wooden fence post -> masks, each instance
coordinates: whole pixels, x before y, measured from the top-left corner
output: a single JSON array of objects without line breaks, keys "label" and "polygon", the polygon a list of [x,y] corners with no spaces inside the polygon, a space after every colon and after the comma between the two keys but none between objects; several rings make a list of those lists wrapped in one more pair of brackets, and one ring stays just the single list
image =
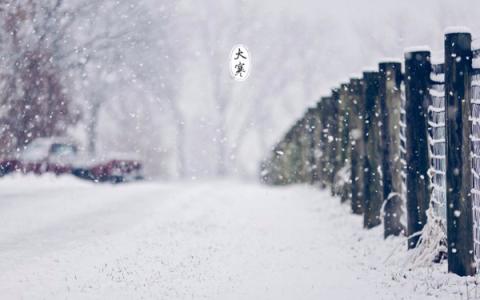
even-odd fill
[{"label": "wooden fence post", "polygon": [[349,86],[349,105],[351,106],[350,113],[349,134],[351,150],[351,209],[354,214],[363,214],[364,208],[363,186],[364,182],[364,166],[365,146],[363,137],[364,127],[364,123],[365,105],[362,90],[362,80],[357,78],[351,78]]},{"label": "wooden fence post", "polygon": [[345,124],[344,121],[344,104],[342,92],[342,85],[332,92],[333,102],[335,106],[335,118],[334,122],[336,122],[336,132],[333,133],[333,137],[335,138],[335,161],[334,172],[332,181],[335,195],[340,196],[343,201],[342,192],[340,187],[339,176],[341,172],[344,165],[344,150],[343,145],[344,141],[343,137]]},{"label": "wooden fence post", "polygon": [[295,171],[295,151],[296,135],[297,123],[295,123],[293,127],[291,129],[289,133],[289,138],[288,143],[287,143],[285,148],[283,173],[285,174],[285,178],[284,180],[285,184],[290,184],[294,183]]},{"label": "wooden fence post", "polygon": [[379,64],[380,80],[381,129],[382,143],[383,152],[382,153],[382,178],[385,201],[384,208],[384,236],[385,238],[391,235],[399,235],[404,231],[404,227],[401,223],[402,209],[401,184],[402,182],[401,173],[402,167],[400,159],[400,136],[401,84],[402,80],[401,67],[401,63],[397,62],[383,62]]},{"label": "wooden fence post", "polygon": [[293,152],[294,154],[294,166],[295,164],[294,171],[295,169],[294,176],[294,183],[303,183],[305,176],[305,166],[306,158],[304,154],[304,150],[302,146],[302,142],[304,131],[304,120],[303,118],[298,121],[296,125],[295,136],[295,144]]},{"label": "wooden fence post", "polygon": [[372,228],[381,224],[380,214],[383,201],[383,191],[381,179],[381,159],[379,154],[381,150],[380,138],[379,133],[380,132],[378,116],[379,116],[379,73],[369,71],[363,73],[363,89],[362,93],[365,101],[364,132],[363,136],[366,149],[366,153],[364,161],[364,201],[365,205],[364,210],[364,228]]},{"label": "wooden fence post", "polygon": [[316,162],[316,147],[317,143],[316,136],[316,128],[317,124],[316,119],[316,112],[315,108],[308,108],[305,118],[306,122],[305,134],[307,139],[307,144],[303,147],[307,147],[308,162],[307,167],[308,165],[307,172],[308,170],[307,183],[314,184],[317,179]]},{"label": "wooden fence post", "polygon": [[339,134],[340,142],[340,147],[339,151],[340,155],[340,172],[338,180],[343,184],[341,190],[339,190],[341,197],[341,203],[348,201],[350,199],[351,187],[350,181],[351,155],[351,149],[349,136],[350,109],[352,104],[349,101],[349,87],[348,83],[343,83],[340,87],[339,96],[340,116],[339,120],[340,126]]},{"label": "wooden fence post", "polygon": [[334,122],[335,114],[335,108],[332,96],[322,98],[322,118],[324,123],[322,132],[325,145],[325,153],[323,157],[324,165],[324,175],[323,179],[325,183],[329,186],[333,196],[333,180],[334,165],[335,151],[335,140],[333,136],[336,127],[336,123]]},{"label": "wooden fence post", "polygon": [[405,53],[405,100],[406,132],[406,179],[407,235],[412,237],[408,239],[408,249],[416,247],[420,236],[412,236],[414,234],[418,234],[423,228],[427,221],[427,217],[426,212],[429,206],[430,200],[429,182],[428,171],[429,167],[428,140],[428,98],[431,67],[430,58],[431,56],[429,50],[416,50]]},{"label": "wooden fence post", "polygon": [[339,167],[338,150],[339,152],[339,139],[338,135],[339,121],[339,89],[333,89],[332,91],[330,104],[331,103],[330,111],[329,124],[330,125],[329,132],[329,140],[331,140],[330,158],[331,164],[331,169],[329,181],[331,182],[331,193],[333,196],[337,195],[335,187],[335,176],[338,171]]},{"label": "wooden fence post", "polygon": [[297,158],[298,152],[296,149],[297,141],[298,125],[297,121],[292,128],[291,133],[290,140],[287,146],[286,152],[285,163],[286,182],[289,184],[295,183],[297,179]]},{"label": "wooden fence post", "polygon": [[291,128],[285,135],[279,144],[274,148],[272,168],[273,176],[272,174],[273,179],[272,180],[275,185],[282,185],[286,184],[285,179],[285,155],[288,143],[290,136]]},{"label": "wooden fence post", "polygon": [[328,164],[327,173],[327,178],[331,191],[332,195],[334,195],[333,182],[335,169],[336,147],[336,140],[335,136],[337,128],[336,115],[336,106],[335,101],[333,95],[333,90],[331,96],[328,97],[325,113],[326,113],[327,125],[326,136],[328,145],[327,152],[327,160]]},{"label": "wooden fence post", "polygon": [[471,143],[470,139],[471,127],[470,114],[471,116],[470,90],[472,67],[471,34],[467,32],[454,32],[445,33],[445,81],[446,123],[446,158],[447,222],[448,260],[448,270],[461,276],[471,275],[475,273],[473,250],[473,225],[471,188],[472,184],[471,157]]},{"label": "wooden fence post", "polygon": [[327,98],[323,96],[317,104],[318,124],[319,127],[317,131],[318,137],[318,143],[317,147],[318,151],[316,169],[320,188],[322,189],[326,188],[327,183],[326,178],[326,170],[327,164],[326,157],[328,156],[327,149],[328,143],[328,139],[326,133],[327,129],[327,116],[325,110]]},{"label": "wooden fence post", "polygon": [[312,114],[313,126],[312,130],[313,140],[313,151],[312,153],[314,157],[313,161],[314,165],[312,166],[313,170],[312,185],[318,185],[318,187],[323,188],[321,181],[322,159],[321,155],[322,153],[322,129],[323,129],[321,117],[321,104],[319,100],[312,109]]}]

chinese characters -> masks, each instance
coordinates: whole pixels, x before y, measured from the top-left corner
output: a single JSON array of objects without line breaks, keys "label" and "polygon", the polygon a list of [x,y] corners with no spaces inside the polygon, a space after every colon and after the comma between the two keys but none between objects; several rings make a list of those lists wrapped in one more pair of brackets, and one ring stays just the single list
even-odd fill
[{"label": "chinese characters", "polygon": [[251,61],[250,54],[247,49],[247,48],[242,45],[237,45],[233,47],[231,52],[230,65],[230,72],[233,78],[237,81],[242,81],[246,80],[249,75],[250,71]]}]

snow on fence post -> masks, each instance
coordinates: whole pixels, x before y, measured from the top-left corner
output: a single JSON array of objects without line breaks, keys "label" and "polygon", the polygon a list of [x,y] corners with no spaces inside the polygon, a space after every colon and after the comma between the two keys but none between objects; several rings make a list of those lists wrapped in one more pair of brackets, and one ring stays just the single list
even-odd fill
[{"label": "snow on fence post", "polygon": [[445,88],[446,110],[446,172],[447,202],[447,232],[448,254],[448,270],[460,276],[475,275],[473,247],[473,231],[472,198],[471,194],[472,184],[471,153],[471,122],[469,118],[471,114],[470,92],[472,65],[471,34],[466,30],[459,28],[453,28],[447,31],[445,37]]},{"label": "snow on fence post", "polygon": [[351,107],[350,112],[349,134],[351,150],[351,209],[354,214],[363,214],[364,208],[363,190],[364,176],[364,165],[365,147],[363,136],[365,105],[362,90],[362,80],[358,78],[351,78],[349,86],[349,102]]},{"label": "snow on fence post", "polygon": [[406,192],[407,222],[408,248],[410,249],[416,247],[420,236],[418,234],[423,228],[427,221],[427,217],[426,212],[429,206],[430,201],[429,180],[428,171],[429,167],[428,140],[428,109],[429,101],[428,97],[431,67],[430,58],[431,56],[430,51],[421,49],[405,52],[405,89],[406,143]]},{"label": "snow on fence post", "polygon": [[383,150],[381,154],[382,158],[382,175],[384,202],[383,208],[384,226],[384,236],[385,238],[391,235],[399,235],[404,231],[404,227],[401,223],[402,207],[401,186],[402,182],[401,173],[402,167],[400,159],[400,134],[401,86],[402,78],[400,62],[388,61],[379,64],[380,78],[380,102],[381,112],[380,116],[381,126],[380,130]]},{"label": "snow on fence post", "polygon": [[379,72],[368,71],[363,73],[363,87],[362,92],[365,103],[364,128],[363,135],[366,153],[364,161],[364,193],[364,228],[372,228],[381,224],[380,214],[383,200],[383,191],[381,179],[381,159],[379,156],[381,149],[378,118],[379,114]]}]

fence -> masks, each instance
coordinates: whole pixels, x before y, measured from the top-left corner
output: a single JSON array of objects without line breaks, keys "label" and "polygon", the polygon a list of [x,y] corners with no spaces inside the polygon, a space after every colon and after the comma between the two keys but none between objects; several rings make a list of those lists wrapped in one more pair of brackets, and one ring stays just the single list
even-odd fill
[{"label": "fence", "polygon": [[452,28],[446,32],[442,61],[433,63],[430,49],[423,47],[406,49],[404,61],[382,61],[376,70],[365,71],[357,78],[353,78],[333,89],[330,95],[324,97],[297,122],[274,148],[270,156],[261,166],[262,179],[269,184],[280,185],[303,182],[330,189],[332,195],[339,196],[342,202],[349,202],[353,213],[363,215],[363,226],[368,229],[383,224],[385,237],[404,234],[408,236],[407,249],[415,249],[426,259],[437,261],[447,258],[449,271],[463,276],[475,274],[480,262],[480,68],[480,50],[472,49],[472,36],[466,29]]}]

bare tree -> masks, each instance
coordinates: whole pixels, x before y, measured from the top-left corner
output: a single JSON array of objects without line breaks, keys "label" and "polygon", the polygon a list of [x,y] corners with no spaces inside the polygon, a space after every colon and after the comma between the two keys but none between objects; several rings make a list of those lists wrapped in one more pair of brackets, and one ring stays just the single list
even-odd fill
[{"label": "bare tree", "polygon": [[16,1],[1,8],[4,22],[2,28],[4,37],[3,42],[10,46],[3,48],[10,59],[1,78],[6,82],[2,101],[7,110],[0,117],[1,131],[2,155],[10,154],[14,151],[19,151],[36,138],[63,134],[67,127],[78,120],[78,115],[73,112],[71,99],[66,92],[66,87],[62,80],[61,69],[55,60],[55,50],[50,42],[46,37],[46,31],[41,31],[39,25],[40,21],[43,27],[48,27],[51,12],[56,10],[61,1],[57,1],[49,10],[39,6],[31,1]]}]

